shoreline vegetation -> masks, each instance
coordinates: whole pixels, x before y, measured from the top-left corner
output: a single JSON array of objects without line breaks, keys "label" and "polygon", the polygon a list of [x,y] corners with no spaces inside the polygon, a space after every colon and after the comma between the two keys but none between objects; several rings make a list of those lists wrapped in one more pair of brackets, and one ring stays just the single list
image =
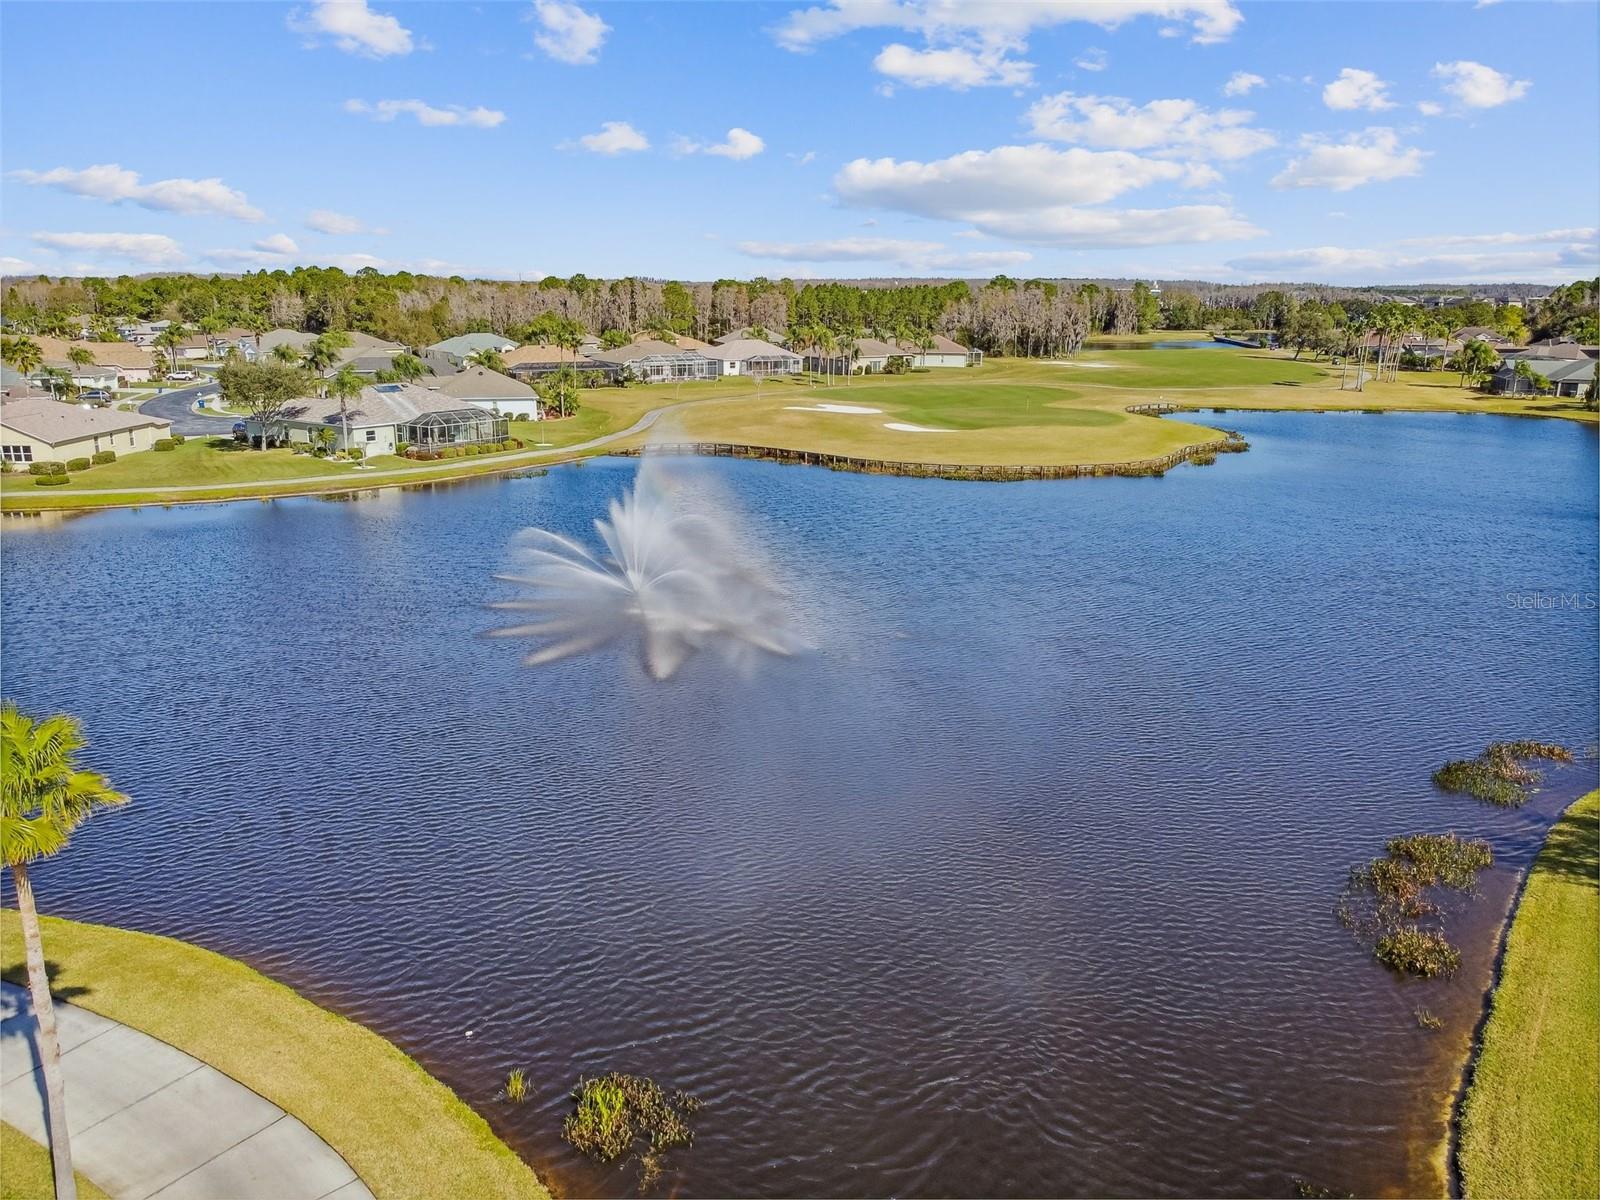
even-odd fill
[{"label": "shoreline vegetation", "polygon": [[1529,871],[1512,915],[1482,1035],[1467,1071],[1466,1088],[1458,1110],[1455,1164],[1463,1195],[1472,1200],[1517,1196],[1576,1198],[1600,1195],[1600,961],[1596,954],[1595,935],[1600,913],[1600,789],[1577,799],[1553,826]]},{"label": "shoreline vegetation", "polygon": [[[9,473],[0,484],[0,509],[7,513],[62,511],[356,492],[458,480],[555,465],[591,455],[635,451],[654,441],[748,447],[791,462],[810,456],[870,463],[883,472],[956,478],[1054,478],[1049,469],[1124,467],[1120,470],[1061,471],[1062,477],[1084,474],[1154,474],[1184,460],[1206,463],[1205,451],[1223,448],[1225,429],[1162,415],[1236,411],[1443,412],[1559,417],[1593,425],[1597,417],[1578,403],[1547,398],[1483,396],[1460,388],[1453,377],[1439,372],[1409,373],[1394,381],[1370,382],[1364,391],[1341,390],[1336,368],[1295,358],[1288,350],[1086,350],[1071,359],[994,358],[982,366],[896,375],[773,378],[756,387],[748,378],[585,390],[575,416],[538,422],[515,422],[511,432],[526,448],[433,464],[376,458],[363,469],[331,470],[328,462],[283,450],[237,450],[220,439],[192,438],[171,453],[137,455],[75,475],[66,486],[40,487],[36,477]],[[647,430],[669,415],[659,440]]]},{"label": "shoreline vegetation", "polygon": [[[41,916],[53,991],[70,994],[72,1003],[150,1034],[217,1068],[293,1114],[342,1155],[379,1200],[430,1200],[442,1196],[549,1200],[549,1193],[534,1173],[466,1103],[393,1044],[237,961],[167,937]],[[0,910],[0,966],[7,981],[23,981],[22,938],[16,910]],[[48,1151],[41,1150],[49,1179]]]}]

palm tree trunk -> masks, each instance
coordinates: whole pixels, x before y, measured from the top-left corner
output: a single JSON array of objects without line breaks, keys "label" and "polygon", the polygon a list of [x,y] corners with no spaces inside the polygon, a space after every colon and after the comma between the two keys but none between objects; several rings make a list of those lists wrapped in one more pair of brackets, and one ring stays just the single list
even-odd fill
[{"label": "palm tree trunk", "polygon": [[27,974],[37,1032],[38,1050],[45,1087],[56,1200],[76,1200],[77,1195],[68,1134],[60,1049],[33,893],[26,864],[11,864],[24,939]]}]

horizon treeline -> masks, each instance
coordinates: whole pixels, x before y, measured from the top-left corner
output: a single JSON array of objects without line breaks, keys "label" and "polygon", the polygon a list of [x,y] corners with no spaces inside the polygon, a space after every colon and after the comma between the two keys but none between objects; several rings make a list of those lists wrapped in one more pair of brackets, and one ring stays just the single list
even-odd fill
[{"label": "horizon treeline", "polygon": [[1379,320],[1429,334],[1469,325],[1494,328],[1514,339],[1569,336],[1595,342],[1596,281],[1581,281],[1555,290],[1529,315],[1517,306],[1468,297],[1428,310],[1348,289],[1288,289],[1255,285],[1212,285],[1156,291],[1141,281],[1127,287],[996,276],[985,284],[963,280],[871,286],[856,282],[751,279],[689,284],[632,277],[606,281],[579,275],[530,281],[496,281],[304,267],[234,276],[178,274],[137,277],[16,280],[6,288],[0,308],[11,331],[70,336],[86,320],[95,337],[115,338],[119,322],[169,319],[191,326],[283,327],[314,333],[353,329],[416,349],[460,333],[492,331],[527,342],[609,332],[687,335],[707,340],[747,327],[808,342],[819,334],[913,338],[938,331],[992,354],[1071,354],[1094,335],[1176,330],[1270,331],[1314,351],[1329,351]]}]

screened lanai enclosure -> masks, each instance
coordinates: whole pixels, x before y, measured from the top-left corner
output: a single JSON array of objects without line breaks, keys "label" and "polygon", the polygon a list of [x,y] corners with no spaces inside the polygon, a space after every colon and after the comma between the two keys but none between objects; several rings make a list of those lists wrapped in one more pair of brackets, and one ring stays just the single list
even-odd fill
[{"label": "screened lanai enclosure", "polygon": [[651,354],[632,360],[631,367],[634,377],[641,382],[652,382],[705,379],[716,378],[720,373],[720,363],[693,350],[674,353]]},{"label": "screened lanai enclosure", "polygon": [[489,442],[503,442],[509,437],[509,418],[470,406],[460,409],[422,413],[400,427],[400,440],[420,449],[429,449]]}]

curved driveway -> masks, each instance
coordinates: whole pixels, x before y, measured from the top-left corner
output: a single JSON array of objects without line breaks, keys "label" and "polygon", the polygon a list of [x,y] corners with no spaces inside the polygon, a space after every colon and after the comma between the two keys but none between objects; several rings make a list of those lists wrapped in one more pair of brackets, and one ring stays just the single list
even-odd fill
[{"label": "curved driveway", "polygon": [[192,386],[169,391],[140,405],[139,412],[171,421],[173,432],[189,436],[231,436],[237,418],[206,416],[195,412],[192,407],[199,396],[217,396],[220,387],[215,380],[204,380]]}]

